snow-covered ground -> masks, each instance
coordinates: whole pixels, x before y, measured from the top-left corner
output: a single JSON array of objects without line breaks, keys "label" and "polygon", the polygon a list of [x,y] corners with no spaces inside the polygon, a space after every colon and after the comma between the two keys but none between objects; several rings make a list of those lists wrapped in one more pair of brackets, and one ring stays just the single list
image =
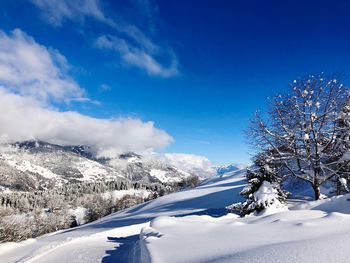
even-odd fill
[{"label": "snow-covered ground", "polygon": [[[296,262],[350,262],[350,252],[348,248],[350,244],[350,215],[333,212],[329,213],[325,211],[315,210],[294,210],[265,216],[241,218],[237,218],[233,215],[228,215],[218,218],[207,216],[191,216],[178,218],[172,217],[161,217],[152,221],[150,225],[142,230],[141,238],[144,262],[233,262],[237,263],[244,262]],[[350,202],[346,201],[343,205],[349,206]]]},{"label": "snow-covered ground", "polygon": [[219,178],[208,180],[200,186],[194,189],[171,194],[106,217],[92,223],[73,229],[62,231],[19,243],[9,243],[0,245],[0,262],[170,262],[336,262],[349,262],[350,256],[350,208],[349,195],[321,201],[297,203],[284,212],[239,218],[231,214],[225,215],[224,207],[234,202],[241,201],[239,193],[244,185],[244,173],[237,171]]},{"label": "snow-covered ground", "polygon": [[148,226],[150,221],[156,217],[161,216],[181,216],[191,214],[219,214],[223,213],[223,207],[230,204],[238,194],[244,184],[242,173],[238,173],[224,178],[217,178],[205,184],[194,189],[167,195],[154,200],[128,209],[103,218],[95,222],[72,229],[61,231],[38,238],[29,240],[19,243],[9,243],[0,245],[0,262],[88,262],[128,262],[129,258],[139,259],[139,252],[137,243],[139,238],[139,233],[144,226]]}]

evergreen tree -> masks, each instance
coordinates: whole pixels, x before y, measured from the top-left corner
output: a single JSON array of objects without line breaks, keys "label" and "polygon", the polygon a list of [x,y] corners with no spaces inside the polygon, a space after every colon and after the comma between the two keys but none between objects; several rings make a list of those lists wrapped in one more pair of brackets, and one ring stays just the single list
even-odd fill
[{"label": "evergreen tree", "polygon": [[287,192],[281,189],[280,183],[280,179],[277,177],[275,172],[266,164],[259,162],[257,165],[258,168],[257,171],[247,170],[246,178],[248,185],[239,193],[247,200],[242,203],[238,203],[228,206],[227,209],[231,212],[237,213],[243,216],[253,213],[257,213],[261,212],[267,208],[271,207],[278,208],[282,207],[287,197]]}]

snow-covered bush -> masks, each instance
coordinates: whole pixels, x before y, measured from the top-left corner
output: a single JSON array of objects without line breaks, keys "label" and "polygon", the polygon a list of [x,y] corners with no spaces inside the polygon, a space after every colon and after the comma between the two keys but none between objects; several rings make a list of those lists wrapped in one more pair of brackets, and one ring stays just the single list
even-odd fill
[{"label": "snow-covered bush", "polygon": [[246,177],[248,184],[240,193],[247,200],[242,203],[238,203],[228,206],[227,209],[231,212],[237,213],[243,216],[253,213],[257,213],[261,212],[266,209],[273,210],[284,209],[285,207],[284,203],[287,197],[287,192],[282,190],[280,186],[280,182],[273,170],[268,167],[268,165],[263,165],[256,171],[248,170]]},{"label": "snow-covered bush", "polygon": [[2,242],[15,241],[19,241],[33,237],[32,236],[32,230],[31,226],[33,225],[33,218],[28,215],[24,214],[17,214],[13,215],[9,215],[2,217],[0,217],[0,243]]},{"label": "snow-covered bush", "polygon": [[30,212],[26,213],[20,213],[13,211],[9,211],[9,209],[0,209],[0,243],[4,242],[15,241],[19,241],[24,240],[30,238],[34,238],[47,233],[59,230],[68,228],[72,226],[74,222],[74,218],[64,210],[57,211],[53,212],[46,211],[43,209],[36,209]]}]

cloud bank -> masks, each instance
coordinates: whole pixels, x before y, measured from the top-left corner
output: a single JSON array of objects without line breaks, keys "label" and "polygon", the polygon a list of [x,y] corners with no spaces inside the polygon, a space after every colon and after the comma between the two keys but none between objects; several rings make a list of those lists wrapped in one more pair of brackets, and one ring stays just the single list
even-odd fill
[{"label": "cloud bank", "polygon": [[158,161],[169,164],[182,170],[188,172],[196,174],[202,177],[209,177],[216,174],[216,172],[212,163],[207,157],[190,154],[180,153],[166,153],[164,154],[154,154],[148,158],[153,158]]},{"label": "cloud bank", "polygon": [[38,99],[44,101],[51,99],[58,101],[66,101],[72,99],[80,99],[85,96],[85,92],[68,74],[68,70],[69,66],[65,57],[56,50],[47,48],[37,43],[29,36],[19,29],[17,29],[8,34],[0,30],[0,84],[13,92],[26,96],[34,96]]},{"label": "cloud bank", "polygon": [[31,139],[37,139],[61,145],[78,145],[76,144],[88,145],[94,148],[100,156],[107,157],[114,157],[118,154],[127,151],[132,151],[142,153],[153,151],[166,146],[172,142],[172,138],[164,131],[155,128],[153,122],[143,122],[138,119],[125,118],[117,119],[101,119],[89,117],[76,112],[62,112],[44,107],[34,99],[29,97],[25,97],[10,93],[0,87],[0,137],[2,142],[12,142]]},{"label": "cloud bank", "polygon": [[86,92],[69,75],[68,70],[69,66],[65,57],[57,51],[48,48],[39,44],[32,38],[17,28],[10,35],[0,30],[0,142],[12,142],[31,139],[41,140],[62,145],[79,144],[91,146],[100,156],[113,157],[120,153],[127,151],[132,151],[140,153],[150,152],[166,146],[173,141],[172,137],[162,130],[155,128],[153,122],[145,122],[134,118],[100,119],[88,116],[72,111],[63,112],[53,108],[50,103],[54,101],[66,102],[74,100],[84,102],[89,99],[81,96]]}]

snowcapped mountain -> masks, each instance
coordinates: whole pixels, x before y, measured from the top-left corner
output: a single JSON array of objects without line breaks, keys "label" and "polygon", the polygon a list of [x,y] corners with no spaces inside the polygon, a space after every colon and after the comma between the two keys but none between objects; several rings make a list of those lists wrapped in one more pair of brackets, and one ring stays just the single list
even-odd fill
[{"label": "snowcapped mountain", "polygon": [[216,171],[219,176],[223,176],[224,174],[240,170],[248,167],[246,165],[238,164],[229,164],[227,165],[219,166],[215,167]]},{"label": "snowcapped mountain", "polygon": [[163,154],[153,154],[152,159],[157,161],[163,163],[169,164],[183,171],[190,173],[195,174],[201,178],[209,178],[217,175],[214,167],[212,163],[207,157],[190,154],[182,153],[165,153]]},{"label": "snowcapped mountain", "polygon": [[170,183],[179,182],[189,177],[193,174],[181,170],[173,166],[158,160],[146,158],[131,152],[122,154],[117,158],[113,159],[97,158],[89,147],[85,146],[62,146],[40,141],[26,141],[8,145],[2,145],[0,152],[0,185],[2,189],[13,189],[22,190],[43,189],[50,188],[70,182],[85,181],[113,180],[120,179],[129,179],[133,181]]},{"label": "snowcapped mountain", "polygon": [[233,164],[216,167],[205,157],[187,154],[155,154],[147,156],[142,156],[132,152],[126,152],[113,159],[97,157],[89,146],[80,145],[62,146],[41,141],[34,140],[14,143],[0,146],[0,189],[13,189],[25,191],[37,189],[46,189],[50,188],[71,182],[94,182],[102,180],[128,180],[149,183],[163,183],[168,184],[179,183],[193,176],[197,176],[201,179],[210,178],[230,172],[240,170],[244,166]]},{"label": "snowcapped mountain", "polygon": [[2,147],[0,155],[0,185],[10,188],[14,188],[20,190],[43,189],[50,188],[69,182],[82,181],[110,180],[123,177],[120,172],[105,165],[95,160],[88,158],[88,153],[85,153],[82,147],[72,147],[55,145],[39,141],[27,141],[11,145],[7,145]]}]

